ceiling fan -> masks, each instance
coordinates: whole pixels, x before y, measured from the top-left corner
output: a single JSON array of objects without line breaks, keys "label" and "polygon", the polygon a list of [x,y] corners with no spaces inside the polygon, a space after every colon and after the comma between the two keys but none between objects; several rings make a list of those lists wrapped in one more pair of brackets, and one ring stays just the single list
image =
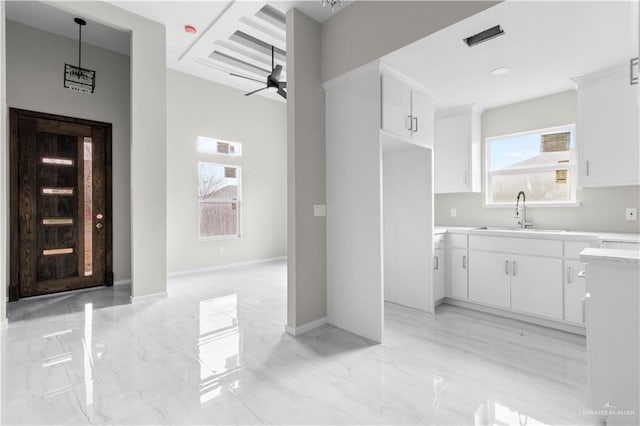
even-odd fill
[{"label": "ceiling fan", "polygon": [[[284,89],[287,87],[287,83],[279,81],[282,70],[282,65],[274,65],[274,46],[271,47],[272,67],[272,72],[267,76],[266,81],[266,86],[262,88],[256,90],[245,94],[247,96],[254,94],[263,90],[266,90],[272,92],[276,92],[285,99],[287,98],[287,94]],[[258,82],[263,83],[263,81],[242,75],[233,73],[230,73],[230,75],[254,81]]]}]

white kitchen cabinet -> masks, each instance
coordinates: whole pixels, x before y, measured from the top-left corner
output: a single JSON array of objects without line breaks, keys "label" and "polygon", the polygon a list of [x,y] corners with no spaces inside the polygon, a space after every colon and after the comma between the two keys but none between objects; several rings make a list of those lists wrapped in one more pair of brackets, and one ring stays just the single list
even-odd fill
[{"label": "white kitchen cabinet", "polygon": [[434,140],[434,109],[432,100],[428,96],[395,75],[391,75],[391,70],[381,74],[382,95],[381,128],[386,131],[406,139],[412,139],[415,143],[433,148]]},{"label": "white kitchen cabinet", "polygon": [[562,259],[537,257],[533,256],[513,255],[511,259],[511,309],[522,312],[562,320],[563,314]]},{"label": "white kitchen cabinet", "polygon": [[578,276],[580,272],[586,270],[586,264],[577,260],[565,260],[564,267],[564,319],[573,323],[584,324],[584,309],[583,298],[586,293],[586,283],[584,278]]},{"label": "white kitchen cabinet", "polygon": [[439,248],[434,250],[434,257],[433,266],[434,270],[433,275],[433,287],[434,301],[437,302],[441,300],[445,297],[445,270],[446,265],[445,256],[445,248]]},{"label": "white kitchen cabinet", "polygon": [[579,185],[583,187],[601,187],[640,184],[640,167],[639,94],[639,85],[629,85],[629,70],[627,66],[581,77],[574,80],[578,83],[577,98],[577,121],[576,126],[577,152],[579,175]]},{"label": "white kitchen cabinet", "polygon": [[435,194],[444,193],[481,192],[481,155],[480,114],[471,106],[438,112],[435,118],[434,165],[434,190]]},{"label": "white kitchen cabinet", "polygon": [[503,253],[498,253],[479,251],[470,251],[469,256],[469,300],[500,307],[510,308],[510,292],[511,266],[509,256]]},{"label": "white kitchen cabinet", "polygon": [[458,299],[468,299],[468,252],[466,248],[451,248],[449,257],[450,285],[450,292],[449,296]]}]

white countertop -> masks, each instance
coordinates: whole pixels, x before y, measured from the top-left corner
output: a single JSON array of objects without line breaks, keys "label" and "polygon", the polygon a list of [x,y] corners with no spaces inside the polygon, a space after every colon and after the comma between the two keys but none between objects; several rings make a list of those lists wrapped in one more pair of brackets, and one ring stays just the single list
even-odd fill
[{"label": "white countertop", "polygon": [[446,232],[478,235],[503,236],[539,239],[555,239],[579,241],[606,241],[623,242],[640,243],[640,234],[636,233],[587,232],[579,231],[546,230],[540,229],[526,229],[528,230],[489,227],[488,229],[480,229],[476,227],[450,226],[434,226],[434,234],[441,234]]},{"label": "white countertop", "polygon": [[587,263],[593,261],[609,261],[616,262],[633,263],[637,264],[640,263],[640,250],[626,250],[618,249],[596,248],[585,248],[580,254],[580,261]]}]

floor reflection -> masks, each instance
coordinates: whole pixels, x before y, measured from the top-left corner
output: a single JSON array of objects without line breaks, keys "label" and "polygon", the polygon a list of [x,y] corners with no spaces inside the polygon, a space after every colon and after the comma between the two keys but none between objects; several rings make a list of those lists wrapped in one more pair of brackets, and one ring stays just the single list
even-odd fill
[{"label": "floor reflection", "polygon": [[86,303],[84,313],[84,329],[83,342],[84,364],[83,362],[84,370],[85,394],[86,406],[89,406],[93,404],[93,368],[92,345],[93,313],[93,307],[92,303]]},{"label": "floor reflection", "polygon": [[511,408],[505,406],[497,402],[491,401],[486,401],[479,406],[476,411],[474,417],[474,424],[478,426],[486,426],[519,425],[544,425],[546,424],[517,411]]},{"label": "floor reflection", "polygon": [[234,377],[240,367],[240,356],[241,345],[238,321],[237,293],[225,296],[206,300],[200,302],[200,316],[199,355],[201,366],[200,403],[204,404],[214,399],[220,395],[222,387],[226,385],[234,389],[238,387],[238,378]]}]

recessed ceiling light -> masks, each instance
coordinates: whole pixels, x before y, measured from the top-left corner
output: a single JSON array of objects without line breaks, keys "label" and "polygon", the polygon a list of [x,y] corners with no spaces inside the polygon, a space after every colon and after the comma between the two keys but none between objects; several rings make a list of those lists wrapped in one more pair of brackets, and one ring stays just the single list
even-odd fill
[{"label": "recessed ceiling light", "polygon": [[193,34],[197,33],[197,28],[191,25],[185,25],[184,27],[184,31],[189,34]]},{"label": "recessed ceiling light", "polygon": [[507,67],[499,67],[501,68],[497,68],[491,71],[490,74],[494,76],[499,76],[507,74],[511,72],[512,70],[511,68]]}]

